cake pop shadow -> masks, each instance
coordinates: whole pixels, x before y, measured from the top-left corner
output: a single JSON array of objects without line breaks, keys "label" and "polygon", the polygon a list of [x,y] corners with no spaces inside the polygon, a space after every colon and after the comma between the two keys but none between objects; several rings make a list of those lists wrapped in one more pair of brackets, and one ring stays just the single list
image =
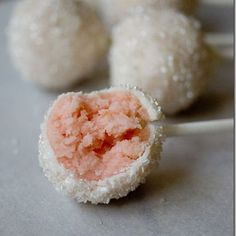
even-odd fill
[{"label": "cake pop shadow", "polygon": [[189,173],[187,169],[180,167],[174,167],[176,168],[170,167],[170,168],[166,167],[168,168],[164,168],[161,170],[153,170],[153,171],[147,179],[145,184],[140,185],[137,189],[125,197],[117,200],[114,199],[108,204],[113,206],[114,207],[120,207],[125,205],[136,204],[142,201],[146,201],[150,198],[155,198],[157,202],[158,200],[159,202],[162,198],[160,192],[166,191],[176,186],[181,183],[184,179],[188,178],[188,173]]},{"label": "cake pop shadow", "polygon": [[79,208],[94,209],[94,207],[103,208],[119,208],[124,206],[133,205],[146,201],[151,198],[155,198],[157,202],[162,200],[163,198],[159,192],[164,192],[169,190],[179,185],[183,181],[189,177],[190,173],[188,169],[183,167],[168,167],[158,171],[155,167],[153,171],[148,177],[145,184],[140,185],[135,191],[131,192],[126,196],[119,199],[113,199],[107,204],[102,204],[94,205],[90,203],[83,204],[79,204],[75,201],[71,201],[79,207]]}]

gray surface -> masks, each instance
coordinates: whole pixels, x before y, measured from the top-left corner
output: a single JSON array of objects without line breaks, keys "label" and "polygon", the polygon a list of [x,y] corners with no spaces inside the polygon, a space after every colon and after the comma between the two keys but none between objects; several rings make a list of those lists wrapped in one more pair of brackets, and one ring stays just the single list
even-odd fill
[{"label": "gray surface", "polygon": [[[58,95],[43,91],[21,80],[19,75],[10,62],[6,48],[6,40],[3,33],[8,21],[13,2],[0,2],[0,122],[0,232],[0,236],[17,235],[123,235],[173,235],[177,236],[196,235],[228,236],[233,234],[233,134],[209,135],[170,139],[165,143],[160,168],[148,178],[147,183],[125,198],[111,202],[111,204],[94,206],[89,204],[77,204],[72,200],[56,192],[52,186],[43,175],[38,163],[37,154],[37,146],[39,131],[39,125],[50,102]],[[222,65],[206,95],[191,109],[175,118],[176,121],[197,120],[231,117],[233,116],[233,62],[225,61]],[[208,30],[232,31],[233,13],[231,9],[205,8],[200,11],[199,15]],[[76,89],[89,90],[106,85],[107,81],[103,79],[98,86],[98,80],[94,79],[88,83],[84,83]]]}]

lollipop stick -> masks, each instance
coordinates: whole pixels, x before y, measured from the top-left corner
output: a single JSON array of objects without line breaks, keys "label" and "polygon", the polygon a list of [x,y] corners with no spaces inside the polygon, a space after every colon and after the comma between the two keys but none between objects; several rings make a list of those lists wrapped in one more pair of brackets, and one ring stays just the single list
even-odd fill
[{"label": "lollipop stick", "polygon": [[217,50],[218,52],[222,57],[226,59],[231,59],[229,60],[234,59],[234,53],[233,49],[219,49]]},{"label": "lollipop stick", "polygon": [[225,119],[221,120],[205,121],[199,122],[195,122],[179,124],[169,124],[164,126],[165,133],[167,137],[181,136],[188,135],[196,134],[213,133],[221,132],[226,131],[233,131],[234,121],[233,119]]},{"label": "lollipop stick", "polygon": [[225,6],[232,5],[233,7],[233,0],[202,0],[201,2],[205,4],[214,5]]},{"label": "lollipop stick", "polygon": [[229,33],[207,33],[205,36],[206,41],[212,45],[220,47],[219,46],[223,47],[221,46],[228,47],[226,46],[230,47],[233,47],[234,39],[234,38],[233,34]]}]

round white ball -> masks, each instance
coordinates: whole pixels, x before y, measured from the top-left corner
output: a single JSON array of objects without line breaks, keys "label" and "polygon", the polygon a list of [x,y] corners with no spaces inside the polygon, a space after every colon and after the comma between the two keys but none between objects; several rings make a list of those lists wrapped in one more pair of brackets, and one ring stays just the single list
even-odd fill
[{"label": "round white ball", "polygon": [[47,0],[39,1],[25,0],[18,3],[10,22],[8,34],[9,36],[9,45],[11,54],[16,66],[25,78],[50,89],[62,89],[70,86],[74,83],[83,79],[90,75],[107,50],[108,46],[108,36],[101,22],[94,11],[79,2],[72,0]]},{"label": "round white ball", "polygon": [[[90,202],[94,204],[103,203],[108,204],[111,199],[118,199],[127,195],[131,191],[135,190],[141,183],[144,183],[147,176],[153,168],[153,167],[157,165],[160,159],[160,153],[162,149],[162,143],[164,140],[163,126],[157,126],[152,123],[149,124],[150,136],[147,147],[143,154],[128,167],[123,170],[119,173],[101,180],[91,180],[93,181],[79,179],[70,171],[66,170],[62,165],[60,165],[47,137],[47,121],[57,101],[56,101],[49,110],[41,127],[41,133],[39,143],[39,160],[41,167],[42,167],[46,177],[53,183],[57,190],[61,191],[80,202]],[[140,100],[141,104],[146,108],[149,115],[150,121],[162,121],[162,113],[159,106],[155,100],[141,91],[136,89],[128,88],[111,88],[106,90],[92,92],[91,94],[97,94],[101,92],[110,92],[114,91],[127,90],[129,91]],[[58,99],[71,94],[69,93],[60,95]],[[79,92],[78,95],[83,93]]]},{"label": "round white ball", "polygon": [[141,11],[137,11],[122,21],[114,28],[112,37],[113,43],[110,53],[111,77],[111,85],[129,84],[138,86],[149,93],[159,101],[163,109],[166,114],[173,114],[188,107],[201,93],[207,84],[212,58],[209,47],[205,43],[200,28],[200,24],[195,20],[173,10],[157,11],[150,9],[144,9]]},{"label": "round white ball", "polygon": [[150,6],[154,9],[158,9],[158,10],[162,9],[171,8],[180,10],[185,12],[186,13],[192,13],[196,8],[197,4],[197,0],[191,0],[193,1],[185,0],[99,0],[100,2],[100,6],[98,7],[98,11],[100,11],[102,17],[106,25],[110,28],[125,17],[129,12],[131,10],[136,7],[141,6]]}]

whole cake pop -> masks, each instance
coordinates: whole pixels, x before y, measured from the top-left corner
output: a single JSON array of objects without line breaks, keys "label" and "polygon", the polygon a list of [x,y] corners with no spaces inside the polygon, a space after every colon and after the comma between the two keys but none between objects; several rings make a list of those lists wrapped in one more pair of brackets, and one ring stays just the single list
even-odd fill
[{"label": "whole cake pop", "polygon": [[111,80],[112,85],[128,84],[138,86],[149,93],[155,98],[157,98],[166,114],[173,114],[188,107],[204,90],[208,80],[212,65],[213,60],[210,47],[204,41],[199,22],[174,10],[157,11],[149,8],[143,8],[135,11],[116,26],[113,31],[112,38],[113,43],[110,52]]},{"label": "whole cake pop", "polygon": [[108,47],[108,37],[103,25],[93,10],[78,1],[72,0],[45,0],[39,1],[25,0],[19,2],[10,21],[9,32],[9,43],[11,55],[17,67],[25,78],[45,87],[51,89],[62,89],[71,85],[76,82],[84,79],[89,76],[105,53]]}]

